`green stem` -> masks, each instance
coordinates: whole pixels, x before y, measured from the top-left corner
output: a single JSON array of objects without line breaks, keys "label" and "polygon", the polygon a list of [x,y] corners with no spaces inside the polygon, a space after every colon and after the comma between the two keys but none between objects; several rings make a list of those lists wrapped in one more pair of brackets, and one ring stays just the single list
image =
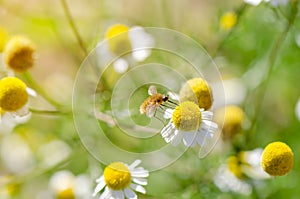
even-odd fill
[{"label": "green stem", "polygon": [[77,28],[72,17],[66,1],[64,0],[60,0],[61,4],[62,4],[63,10],[71,27],[72,30],[76,38],[78,43],[82,50],[85,54],[86,57],[88,54],[88,52],[87,51],[84,43],[82,37],[81,37]]},{"label": "green stem", "polygon": [[246,141],[249,139],[251,134],[253,134],[257,126],[258,119],[261,112],[262,105],[264,101],[266,95],[266,91],[269,84],[272,73],[280,50],[289,32],[295,21],[298,11],[298,4],[299,0],[294,0],[296,1],[292,2],[291,13],[288,19],[288,23],[284,30],[279,36],[277,40],[275,42],[270,52],[268,59],[268,63],[269,67],[266,75],[266,79],[264,81],[261,86],[258,94],[259,98],[259,103],[256,103],[254,117],[253,115],[251,126],[246,135]]},{"label": "green stem", "polygon": [[31,108],[29,109],[30,111],[31,112],[35,114],[50,115],[61,115],[69,114],[73,113],[70,111],[66,111],[52,110],[39,110]]},{"label": "green stem", "polygon": [[26,72],[22,74],[23,77],[35,91],[39,94],[51,104],[57,108],[61,107],[61,105],[50,97],[46,92],[34,79],[29,72]]}]

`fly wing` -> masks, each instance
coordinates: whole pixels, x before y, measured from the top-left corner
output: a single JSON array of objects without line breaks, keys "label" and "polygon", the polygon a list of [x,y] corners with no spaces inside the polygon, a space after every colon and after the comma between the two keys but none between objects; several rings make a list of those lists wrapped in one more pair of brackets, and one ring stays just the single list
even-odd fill
[{"label": "fly wing", "polygon": [[148,93],[151,97],[153,94],[157,94],[157,90],[155,86],[151,85],[148,90]]},{"label": "fly wing", "polygon": [[156,104],[149,104],[146,108],[146,113],[147,117],[151,118],[152,117],[156,114],[155,113],[157,106]]}]

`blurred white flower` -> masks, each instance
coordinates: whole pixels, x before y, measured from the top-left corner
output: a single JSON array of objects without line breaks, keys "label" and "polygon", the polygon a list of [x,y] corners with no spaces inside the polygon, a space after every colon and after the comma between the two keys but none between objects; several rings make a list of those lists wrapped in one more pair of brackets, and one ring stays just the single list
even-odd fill
[{"label": "blurred white flower", "polygon": [[230,191],[246,195],[250,195],[252,191],[252,189],[251,185],[235,176],[230,170],[229,170],[227,165],[221,165],[216,174],[214,178],[214,182],[217,187],[223,192],[227,192]]},{"label": "blurred white flower", "polygon": [[238,105],[242,103],[246,97],[247,89],[244,83],[241,79],[237,78],[229,78],[231,79],[226,79],[221,82],[213,83],[211,85],[213,93],[214,96],[218,96],[218,93],[222,92],[223,88],[224,89],[225,99],[221,98],[215,98],[214,101],[214,108],[219,108],[224,106],[233,104]]},{"label": "blurred white flower", "polygon": [[60,171],[55,173],[51,178],[49,184],[49,186],[54,196],[58,199],[66,199],[64,198],[73,199],[90,199],[92,196],[92,183],[89,177],[85,175],[74,176],[70,171],[64,170],[65,171]]},{"label": "blurred white flower", "polygon": [[13,130],[17,125],[25,123],[29,121],[31,117],[31,113],[28,114],[24,116],[15,116],[12,114],[4,112],[4,114],[3,112],[1,117],[0,115],[0,134],[7,134],[13,131]]},{"label": "blurred white flower", "polygon": [[252,191],[252,185],[248,182],[251,180],[260,180],[269,179],[271,176],[264,172],[260,164],[261,160],[261,156],[263,151],[264,150],[259,148],[249,151],[241,151],[238,155],[234,156],[230,156],[227,160],[227,164],[222,165],[218,170],[214,178],[214,183],[221,191],[226,192],[230,191],[246,195],[250,195]]},{"label": "blurred white flower", "polygon": [[27,172],[33,169],[35,162],[34,154],[26,142],[20,135],[16,134],[10,134],[6,136],[5,136],[2,142],[1,147],[1,158],[4,165],[10,172],[15,173],[20,173]]},{"label": "blurred white flower", "polygon": [[102,176],[95,181],[99,184],[95,188],[93,196],[96,196],[98,192],[104,189],[99,198],[102,199],[122,199],[126,198],[131,199],[137,199],[137,194],[132,190],[145,194],[146,191],[143,185],[147,185],[147,181],[146,177],[149,177],[149,172],[141,167],[137,167],[141,162],[140,160],[136,160],[130,165],[125,164],[121,162],[114,162],[107,166],[104,171]]},{"label": "blurred white flower", "polygon": [[241,161],[241,168],[244,174],[251,178],[256,179],[269,179],[271,176],[264,171],[261,166],[261,158],[263,151],[263,149],[262,148],[258,148],[250,151],[244,151],[240,152],[239,157]]},{"label": "blurred white flower", "polygon": [[[126,72],[131,63],[144,61],[150,54],[151,52],[150,48],[154,46],[154,40],[151,35],[146,32],[142,27],[137,26],[130,28],[125,25],[121,24],[116,24],[108,28],[105,36],[105,40],[100,43],[96,48],[98,59],[98,64],[103,66],[109,65],[112,60],[113,67],[117,73],[122,73]],[[114,60],[114,58],[118,58]]]},{"label": "blurred white flower", "polygon": [[300,121],[300,98],[299,98],[295,107],[295,113],[299,121]]},{"label": "blurred white flower", "polygon": [[256,6],[263,2],[270,2],[271,5],[275,7],[278,6],[282,5],[286,5],[289,1],[290,0],[244,0],[245,3],[250,4]]},{"label": "blurred white flower", "polygon": [[55,140],[39,147],[37,153],[38,157],[40,157],[41,161],[40,166],[45,167],[49,167],[54,166],[59,163],[67,159],[71,153],[71,148],[64,142],[60,140]]}]

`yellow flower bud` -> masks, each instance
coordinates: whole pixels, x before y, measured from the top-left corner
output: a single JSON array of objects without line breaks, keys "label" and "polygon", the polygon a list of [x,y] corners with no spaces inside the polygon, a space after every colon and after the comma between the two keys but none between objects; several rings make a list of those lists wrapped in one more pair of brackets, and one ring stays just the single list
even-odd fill
[{"label": "yellow flower bud", "polygon": [[4,55],[4,60],[8,67],[14,71],[17,72],[23,72],[27,70],[33,66],[34,62],[34,57],[35,47],[33,43],[28,38],[21,36],[14,36],[8,41],[6,45],[3,53]]},{"label": "yellow flower bud", "polygon": [[292,151],[290,147],[286,144],[282,142],[274,142],[267,145],[262,155],[262,160],[261,164],[264,171],[273,176],[281,176],[286,174],[291,171],[292,168],[294,163],[294,156]]}]

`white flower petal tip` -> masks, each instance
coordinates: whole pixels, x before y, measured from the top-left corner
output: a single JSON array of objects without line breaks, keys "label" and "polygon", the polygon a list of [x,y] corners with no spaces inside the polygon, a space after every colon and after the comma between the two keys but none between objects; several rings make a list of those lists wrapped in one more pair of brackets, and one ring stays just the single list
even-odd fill
[{"label": "white flower petal tip", "polygon": [[121,74],[127,71],[129,66],[127,61],[124,59],[120,58],[116,60],[113,64],[114,68],[116,72]]},{"label": "white flower petal tip", "polygon": [[33,97],[37,97],[37,95],[36,91],[28,87],[27,86],[26,90],[29,95]]}]

